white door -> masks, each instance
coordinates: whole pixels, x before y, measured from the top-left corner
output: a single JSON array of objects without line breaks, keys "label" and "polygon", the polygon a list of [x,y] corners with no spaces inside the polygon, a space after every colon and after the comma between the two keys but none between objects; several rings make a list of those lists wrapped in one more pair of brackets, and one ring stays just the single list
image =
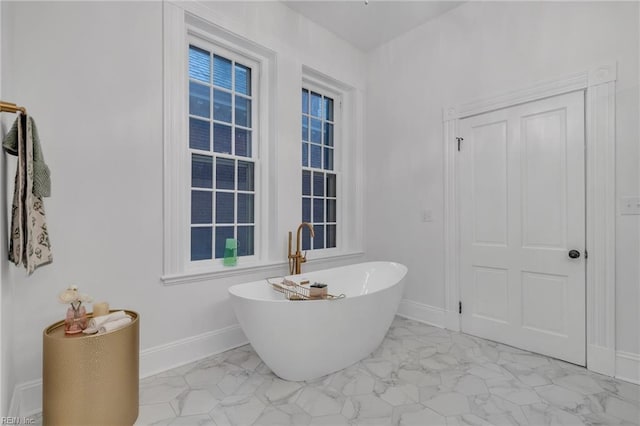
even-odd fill
[{"label": "white door", "polygon": [[462,142],[459,154],[460,240],[461,325],[464,332],[585,366],[585,337],[586,329],[585,306],[585,251],[584,92],[575,92],[467,118],[460,121]]}]

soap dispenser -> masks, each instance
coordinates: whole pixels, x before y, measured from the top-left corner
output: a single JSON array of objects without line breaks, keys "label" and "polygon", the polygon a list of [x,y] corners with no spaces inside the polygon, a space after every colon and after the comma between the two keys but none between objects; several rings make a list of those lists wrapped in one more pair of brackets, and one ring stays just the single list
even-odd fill
[{"label": "soap dispenser", "polygon": [[226,239],[225,246],[223,262],[223,266],[235,266],[237,263],[237,239]]}]

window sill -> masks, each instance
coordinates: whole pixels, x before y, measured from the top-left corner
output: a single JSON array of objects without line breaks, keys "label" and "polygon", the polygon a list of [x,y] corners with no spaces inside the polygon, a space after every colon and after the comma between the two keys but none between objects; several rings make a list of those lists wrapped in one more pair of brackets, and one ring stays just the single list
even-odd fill
[{"label": "window sill", "polygon": [[162,276],[161,279],[164,285],[171,285],[206,281],[215,279],[232,277],[242,275],[247,275],[251,273],[272,271],[276,274],[280,273],[282,269],[287,267],[287,262],[279,261],[278,262],[260,263],[229,267],[224,267],[199,271],[190,271],[182,273]]},{"label": "window sill", "polygon": [[[268,276],[282,275],[283,270],[288,271],[288,262],[284,261],[279,261],[275,262],[258,263],[232,267],[225,267],[218,269],[214,269],[199,271],[192,271],[178,274],[166,275],[160,277],[162,284],[166,286],[214,280],[218,279],[252,274],[253,273],[264,273]],[[358,252],[350,252],[328,255],[320,257],[308,259],[307,264],[314,265],[325,263],[329,263],[339,260],[349,260],[359,258],[364,256],[364,252],[356,251]]]}]

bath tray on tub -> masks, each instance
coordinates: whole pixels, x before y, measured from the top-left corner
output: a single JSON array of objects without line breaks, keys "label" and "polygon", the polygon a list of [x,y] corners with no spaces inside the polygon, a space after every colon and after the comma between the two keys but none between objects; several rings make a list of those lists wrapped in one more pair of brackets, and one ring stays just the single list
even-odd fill
[{"label": "bath tray on tub", "polygon": [[281,282],[274,282],[269,279],[265,280],[277,291],[283,293],[288,300],[333,300],[345,298],[346,294],[334,295],[326,293],[319,295],[312,294],[312,289],[296,283],[294,281],[288,280],[283,278]]}]

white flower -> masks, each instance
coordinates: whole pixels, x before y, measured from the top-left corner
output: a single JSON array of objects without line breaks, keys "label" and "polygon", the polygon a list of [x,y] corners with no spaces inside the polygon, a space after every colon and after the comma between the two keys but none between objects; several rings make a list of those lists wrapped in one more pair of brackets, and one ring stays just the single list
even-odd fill
[{"label": "white flower", "polygon": [[59,294],[58,298],[60,303],[69,304],[73,304],[79,302],[91,302],[92,298],[85,294],[79,294],[77,286],[70,286],[64,291]]}]

